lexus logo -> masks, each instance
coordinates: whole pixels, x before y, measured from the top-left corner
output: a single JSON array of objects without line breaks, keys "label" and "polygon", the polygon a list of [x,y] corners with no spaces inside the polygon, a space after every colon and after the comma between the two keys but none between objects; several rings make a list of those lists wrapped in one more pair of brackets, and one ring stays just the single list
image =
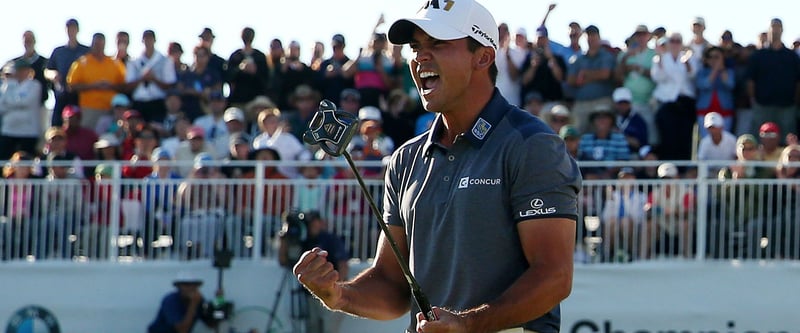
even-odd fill
[{"label": "lexus logo", "polygon": [[532,208],[537,209],[542,208],[544,204],[543,201],[543,200],[536,198],[537,199],[533,199],[530,204]]}]

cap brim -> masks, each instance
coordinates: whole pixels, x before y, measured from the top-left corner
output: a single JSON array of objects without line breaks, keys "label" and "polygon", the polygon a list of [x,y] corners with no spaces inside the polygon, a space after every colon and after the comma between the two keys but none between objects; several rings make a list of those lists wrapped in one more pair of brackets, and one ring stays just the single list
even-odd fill
[{"label": "cap brim", "polygon": [[387,35],[390,42],[397,45],[406,44],[412,41],[413,35],[415,28],[419,28],[427,34],[432,37],[439,40],[453,40],[468,37],[468,35],[458,30],[427,18],[409,18],[399,20],[393,23],[389,30]]}]

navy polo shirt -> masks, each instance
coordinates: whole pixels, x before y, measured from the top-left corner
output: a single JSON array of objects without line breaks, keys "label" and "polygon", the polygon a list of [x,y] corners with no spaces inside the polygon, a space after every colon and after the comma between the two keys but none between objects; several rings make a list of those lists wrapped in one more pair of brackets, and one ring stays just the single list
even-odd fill
[{"label": "navy polo shirt", "polygon": [[[462,310],[495,300],[528,268],[515,224],[527,220],[557,217],[577,219],[577,194],[581,185],[581,177],[576,163],[567,152],[563,141],[541,120],[510,104],[496,91],[475,121],[470,131],[459,136],[449,149],[437,143],[444,124],[441,115],[437,115],[431,130],[409,141],[394,153],[387,168],[384,199],[384,219],[387,224],[405,227],[410,252],[409,265],[433,305]],[[560,312],[558,306],[545,315],[523,326],[528,329],[543,333],[559,332]],[[419,311],[414,303],[411,313],[411,332],[415,322],[413,315]]]},{"label": "navy polo shirt", "polygon": [[52,70],[58,71],[61,80],[60,84],[65,86],[68,73],[73,62],[89,51],[89,47],[80,43],[74,48],[70,48],[66,45],[60,46],[54,49],[51,55],[46,68]]},{"label": "navy polo shirt", "polygon": [[[180,293],[176,291],[164,297],[155,319],[148,327],[148,333],[168,333],[177,332],[174,327],[183,320],[187,310],[187,305],[181,298]],[[191,332],[197,322],[202,311],[201,302],[199,302],[195,317],[189,330]]]},{"label": "navy polo shirt", "polygon": [[751,56],[747,70],[747,75],[749,79],[753,80],[755,88],[755,99],[758,104],[769,106],[787,107],[794,104],[797,84],[800,79],[800,57],[793,51],[785,47],[778,50],[768,48],[758,50]]}]

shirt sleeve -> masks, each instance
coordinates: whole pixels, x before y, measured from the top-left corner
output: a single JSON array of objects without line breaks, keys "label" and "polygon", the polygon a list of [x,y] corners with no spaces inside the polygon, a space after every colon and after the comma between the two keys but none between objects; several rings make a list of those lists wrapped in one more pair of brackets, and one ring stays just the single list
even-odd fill
[{"label": "shirt sleeve", "polygon": [[547,218],[568,218],[577,220],[577,195],[581,186],[581,175],[576,163],[568,154],[564,142],[557,135],[549,133],[540,133],[525,139],[511,154],[510,174],[512,181],[510,185],[510,198],[515,221],[519,222],[530,219]]},{"label": "shirt sleeve", "polygon": [[167,322],[170,326],[174,326],[182,321],[186,312],[185,306],[181,302],[179,296],[173,294],[164,298],[162,302],[161,310],[163,315]]}]

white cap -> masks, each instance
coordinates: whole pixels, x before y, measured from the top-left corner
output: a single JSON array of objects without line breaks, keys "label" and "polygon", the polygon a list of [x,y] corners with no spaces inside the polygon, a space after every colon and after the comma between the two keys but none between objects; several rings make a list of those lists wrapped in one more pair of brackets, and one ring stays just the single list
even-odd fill
[{"label": "white cap", "polygon": [[699,17],[695,17],[692,21],[692,24],[698,24],[702,26],[705,26],[705,21],[703,17],[697,16]]},{"label": "white cap", "polygon": [[358,116],[359,120],[363,121],[366,120],[374,120],[379,122],[383,122],[382,121],[381,111],[377,107],[371,106],[366,106],[359,109]]},{"label": "white cap", "polygon": [[612,97],[614,102],[617,103],[623,101],[628,101],[628,102],[632,101],[632,93],[629,88],[624,87],[620,87],[616,89],[615,89]]},{"label": "white cap", "polygon": [[106,134],[101,135],[98,140],[94,143],[94,147],[95,149],[99,149],[109,147],[115,147],[120,145],[120,142],[116,135],[110,133],[106,133]]},{"label": "white cap", "polygon": [[202,279],[201,279],[189,271],[179,271],[175,279],[173,282],[174,285],[183,284],[195,284],[199,285],[203,283]]},{"label": "white cap", "polygon": [[716,127],[720,128],[724,126],[724,122],[723,118],[719,113],[715,112],[711,112],[707,114],[706,114],[704,118],[704,126],[705,128]]},{"label": "white cap", "polygon": [[664,163],[658,166],[657,173],[659,178],[663,178],[668,177],[673,178],[678,176],[678,170],[676,165],[668,162],[669,163]]},{"label": "white cap", "polygon": [[484,46],[496,49],[499,38],[499,32],[498,25],[490,12],[481,4],[473,0],[460,0],[458,1],[429,1],[417,12],[416,17],[401,19],[392,24],[388,32],[388,39],[393,44],[405,44],[411,41],[415,26],[418,27],[430,36],[439,40],[454,40],[470,36]]},{"label": "white cap", "polygon": [[570,115],[570,111],[566,106],[559,104],[555,104],[550,110],[551,115],[556,116],[569,117]]},{"label": "white cap", "polygon": [[245,118],[244,113],[240,108],[235,107],[231,107],[227,109],[226,109],[223,115],[223,119],[225,123],[226,122],[233,120],[239,120],[240,122],[244,122]]}]

